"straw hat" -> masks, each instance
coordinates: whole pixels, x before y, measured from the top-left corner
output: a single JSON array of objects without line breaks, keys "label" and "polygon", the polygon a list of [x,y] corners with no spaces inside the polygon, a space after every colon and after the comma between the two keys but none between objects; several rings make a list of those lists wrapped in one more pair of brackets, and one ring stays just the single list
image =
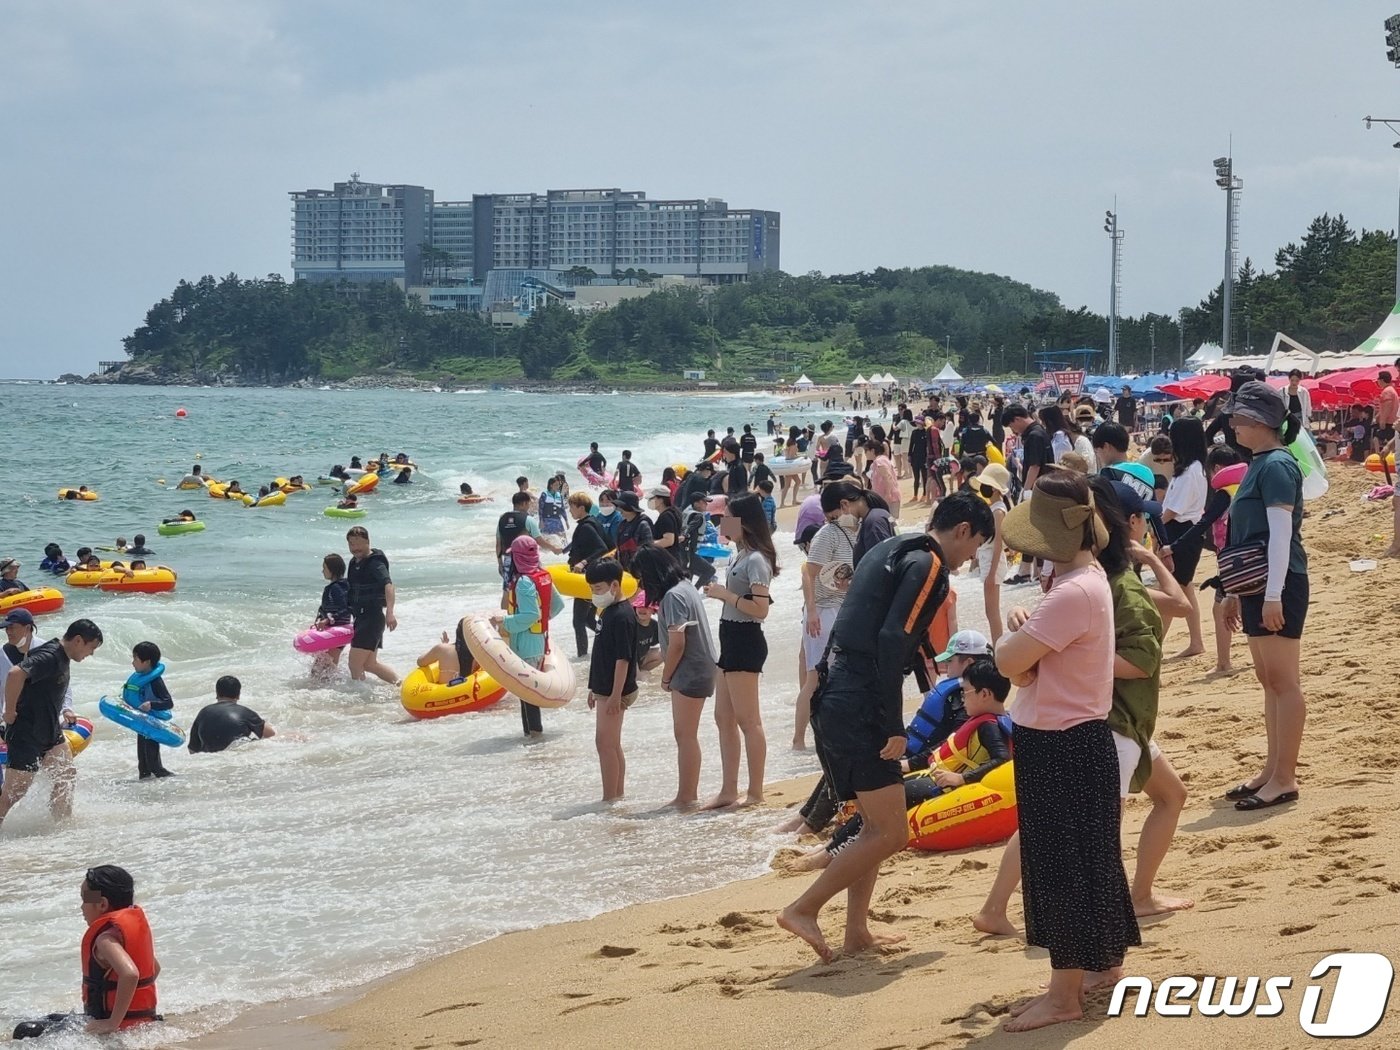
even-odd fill
[{"label": "straw hat", "polygon": [[1009,470],[1005,465],[998,463],[991,463],[984,467],[981,473],[972,479],[971,483],[974,487],[985,486],[991,487],[1004,496],[1010,491],[1012,479]]},{"label": "straw hat", "polygon": [[1109,538],[1106,528],[1094,508],[1092,492],[1086,505],[1068,498],[1052,496],[1038,489],[1031,499],[1011,509],[1003,520],[1003,535],[1007,546],[1031,557],[1060,562],[1070,561],[1083,546],[1084,528],[1087,523],[1092,525],[1094,549],[1100,549],[1107,545]]}]

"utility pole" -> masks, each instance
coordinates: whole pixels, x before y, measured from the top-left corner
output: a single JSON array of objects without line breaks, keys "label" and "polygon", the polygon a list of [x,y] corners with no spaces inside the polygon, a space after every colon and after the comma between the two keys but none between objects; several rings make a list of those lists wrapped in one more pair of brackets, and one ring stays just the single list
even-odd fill
[{"label": "utility pole", "polygon": [[1125,232],[1119,229],[1115,195],[1113,209],[1106,212],[1103,230],[1110,235],[1112,248],[1111,263],[1108,368],[1109,375],[1118,375],[1118,299],[1121,271],[1121,243]]},{"label": "utility pole", "polygon": [[1152,374],[1156,372],[1155,363],[1155,320],[1149,323],[1150,355],[1150,366],[1149,370]]},{"label": "utility pole", "polygon": [[1237,219],[1238,195],[1242,190],[1243,181],[1233,175],[1232,157],[1215,158],[1216,184],[1227,193],[1226,222],[1226,240],[1222,304],[1223,308],[1222,331],[1222,346],[1225,356],[1229,357],[1231,346],[1231,312],[1234,278],[1236,267],[1238,230]]},{"label": "utility pole", "polygon": [[1185,308],[1181,308],[1179,312],[1178,319],[1179,351],[1179,369],[1184,371],[1185,367],[1184,340]]}]

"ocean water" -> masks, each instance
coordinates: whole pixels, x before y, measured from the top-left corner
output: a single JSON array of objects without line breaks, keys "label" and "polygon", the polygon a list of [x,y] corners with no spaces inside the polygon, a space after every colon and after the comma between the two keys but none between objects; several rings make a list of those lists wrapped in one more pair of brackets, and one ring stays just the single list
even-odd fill
[{"label": "ocean water", "polygon": [[[74,820],[60,827],[49,822],[42,780],[0,830],[0,1024],[78,1006],[79,883],[87,866],[115,862],[131,870],[156,932],[165,1029],[129,1038],[131,1045],[161,1045],[220,1026],[251,1005],[345,989],[500,932],[588,916],[643,900],[691,892],[761,872],[777,842],[772,811],[680,816],[656,812],[676,789],[669,705],[652,674],[625,723],[629,798],[618,807],[601,807],[592,717],[582,700],[545,715],[545,740],[525,745],[514,698],[482,712],[417,723],[403,713],[395,688],[380,683],[316,682],[289,642],[317,609],[322,555],[344,549],[345,521],[323,517],[330,489],[292,496],[283,508],[251,509],[172,488],[192,463],[252,490],[278,475],[317,475],[352,456],[407,451],[426,473],[407,489],[386,484],[364,500],[372,541],[390,555],[400,628],[388,636],[382,659],[402,673],[467,611],[495,608],[499,593],[491,546],[501,502],[465,508],[454,502],[459,482],[506,497],[521,473],[536,485],[557,468],[568,472],[593,439],[613,462],[628,447],[651,484],[665,464],[697,460],[705,428],[762,424],[779,402],[762,393],[709,396],[528,394],[515,392],[213,390],[3,385],[0,394],[13,465],[7,482],[0,555],[19,557],[25,583],[44,585],[36,569],[46,542],[58,542],[67,554],[143,530],[159,561],[180,572],[174,594],[142,596],[67,589],[65,609],[40,620],[42,638],[82,615],[101,625],[107,644],[72,673],[78,710],[98,725],[93,742],[80,758]],[[97,698],[117,692],[130,672],[130,646],[148,638],[161,646],[179,722],[187,726],[225,672],[242,678],[244,700],[278,729],[278,737],[211,756],[165,750],[174,779],[138,782],[133,735],[98,717]],[[782,568],[767,629],[772,651],[763,690],[770,781],[816,771],[814,756],[789,750],[800,617],[799,554],[786,534],[777,542]],[[155,524],[186,506],[208,523],[204,533],[165,539]],[[718,785],[718,746],[708,712],[702,723],[702,795]],[[979,625],[980,590],[959,582],[962,625]],[[82,483],[101,492],[100,503],[59,502],[55,489]],[[784,409],[783,424],[821,420],[823,413]],[[574,652],[566,613],[555,648]]]}]

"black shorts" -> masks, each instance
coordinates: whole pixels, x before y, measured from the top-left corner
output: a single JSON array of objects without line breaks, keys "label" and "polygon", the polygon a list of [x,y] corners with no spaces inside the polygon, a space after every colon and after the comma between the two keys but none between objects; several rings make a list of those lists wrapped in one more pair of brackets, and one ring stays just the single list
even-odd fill
[{"label": "black shorts", "polygon": [[5,764],[7,768],[20,772],[37,773],[43,760],[51,750],[62,742],[62,737],[46,745],[37,742],[24,734],[15,732],[12,728],[6,739],[7,755]]},{"label": "black shorts", "polygon": [[356,610],[353,615],[353,635],[350,645],[352,649],[376,651],[382,647],[384,634],[386,627],[386,615],[382,606],[361,610]]},{"label": "black shorts", "polygon": [[769,652],[761,622],[744,622],[720,619],[718,634],[720,651],[717,665],[722,672],[737,672],[762,673]]},{"label": "black shorts", "polygon": [[1387,426],[1378,428],[1375,435],[1382,445],[1393,439],[1396,435],[1396,430],[1394,426]]},{"label": "black shorts", "polygon": [[1173,578],[1184,587],[1189,586],[1193,581],[1203,549],[1204,533],[1198,533],[1196,540],[1179,543],[1181,537],[1191,529],[1193,525],[1177,519],[1165,523],[1165,531],[1171,547]]},{"label": "black shorts", "polygon": [[901,784],[903,775],[898,761],[881,759],[878,754],[888,741],[870,719],[870,694],[874,684],[875,664],[867,659],[839,653],[830,658],[830,675],[813,704],[812,723],[820,762],[830,782],[832,792],[839,801],[854,799],[856,794]]},{"label": "black shorts", "polygon": [[1264,628],[1262,621],[1264,594],[1241,596],[1240,602],[1243,631],[1247,637],[1263,637],[1274,636],[1296,639],[1301,638],[1310,599],[1309,580],[1307,574],[1289,571],[1286,577],[1282,597],[1284,625],[1281,631],[1271,632]]}]

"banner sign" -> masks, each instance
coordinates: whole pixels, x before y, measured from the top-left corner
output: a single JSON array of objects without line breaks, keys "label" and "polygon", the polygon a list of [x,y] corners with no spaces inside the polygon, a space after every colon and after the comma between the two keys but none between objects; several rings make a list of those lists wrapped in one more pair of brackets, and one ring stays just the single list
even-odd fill
[{"label": "banner sign", "polygon": [[1086,370],[1045,370],[1044,379],[1048,382],[1060,393],[1079,393],[1083,386],[1086,375]]}]

